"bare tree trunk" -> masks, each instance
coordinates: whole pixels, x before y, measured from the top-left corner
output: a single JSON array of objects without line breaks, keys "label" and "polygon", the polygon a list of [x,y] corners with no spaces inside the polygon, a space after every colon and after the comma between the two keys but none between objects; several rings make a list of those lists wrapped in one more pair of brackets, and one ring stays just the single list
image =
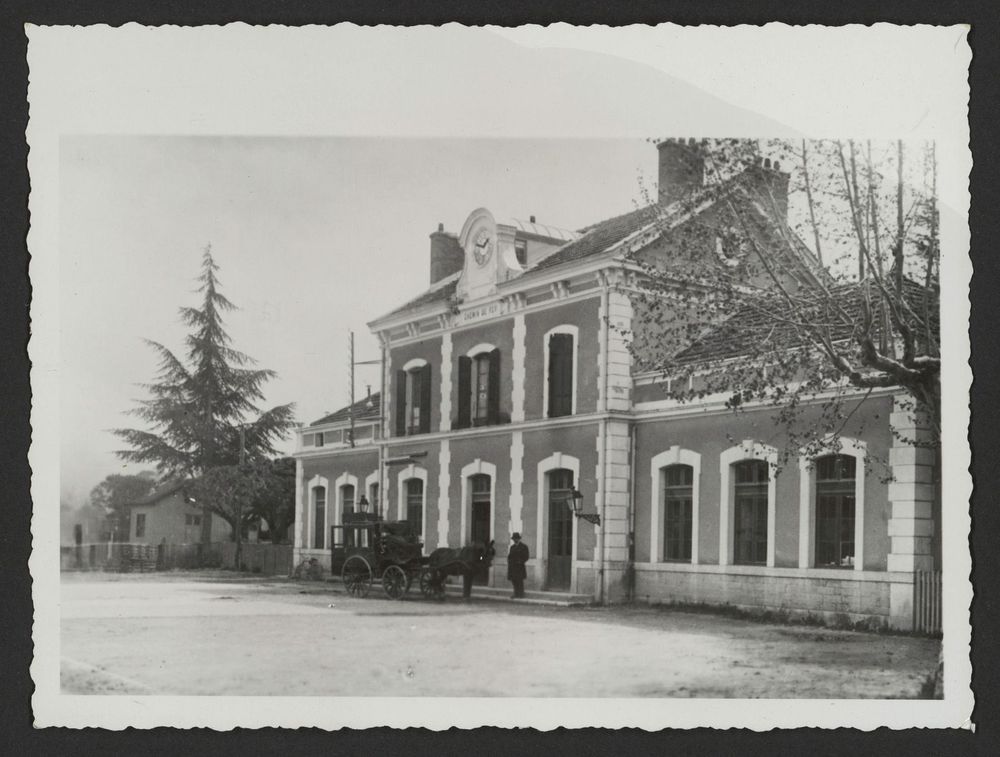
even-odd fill
[{"label": "bare tree trunk", "polygon": [[901,298],[903,287],[903,254],[904,232],[903,191],[903,145],[902,140],[897,140],[898,159],[897,174],[897,240],[894,252],[896,272],[895,279],[896,296]]},{"label": "bare tree trunk", "polygon": [[864,250],[866,247],[863,230],[861,227],[860,206],[860,198],[858,189],[856,159],[855,148],[853,140],[849,140],[850,158],[851,180],[851,190],[854,200],[856,223],[856,228],[859,239],[859,245],[860,247],[858,259],[858,270],[859,282],[865,278],[865,261]]},{"label": "bare tree trunk", "polygon": [[821,247],[820,237],[817,224],[808,168],[807,149],[806,139],[802,139],[802,165],[805,188],[810,217],[810,221],[814,237],[816,252],[819,264],[823,267],[823,261]]}]

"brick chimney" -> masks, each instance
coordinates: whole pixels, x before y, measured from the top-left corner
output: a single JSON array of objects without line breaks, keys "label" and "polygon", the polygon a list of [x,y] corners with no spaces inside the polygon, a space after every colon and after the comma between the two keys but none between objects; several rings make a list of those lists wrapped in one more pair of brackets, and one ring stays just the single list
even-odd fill
[{"label": "brick chimney", "polygon": [[790,174],[781,170],[779,161],[772,161],[768,158],[759,159],[748,170],[758,183],[758,193],[762,205],[778,219],[782,221],[787,220],[788,204],[788,190]]},{"label": "brick chimney", "polygon": [[444,224],[439,224],[437,230],[430,234],[430,284],[432,285],[444,278],[463,269],[465,257],[464,252],[455,234],[444,231]]},{"label": "brick chimney", "polygon": [[659,158],[658,192],[660,205],[668,205],[688,195],[704,185],[705,159],[704,150],[701,143],[692,138],[687,140],[682,139],[668,139],[658,144]]}]

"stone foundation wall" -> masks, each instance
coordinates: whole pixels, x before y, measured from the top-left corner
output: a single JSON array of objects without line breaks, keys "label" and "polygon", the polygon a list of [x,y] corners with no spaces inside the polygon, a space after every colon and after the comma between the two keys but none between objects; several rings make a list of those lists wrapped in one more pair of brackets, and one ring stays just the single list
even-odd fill
[{"label": "stone foundation wall", "polygon": [[637,564],[635,600],[652,603],[684,603],[729,606],[753,610],[783,611],[796,615],[813,615],[829,621],[845,618],[853,622],[868,622],[900,630],[910,630],[913,619],[907,621],[892,611],[892,593],[897,592],[912,594],[912,574],[847,571],[798,571],[794,569],[773,569],[751,572],[721,572],[714,566],[701,566],[703,570],[692,569],[689,565],[677,570],[661,565]]}]

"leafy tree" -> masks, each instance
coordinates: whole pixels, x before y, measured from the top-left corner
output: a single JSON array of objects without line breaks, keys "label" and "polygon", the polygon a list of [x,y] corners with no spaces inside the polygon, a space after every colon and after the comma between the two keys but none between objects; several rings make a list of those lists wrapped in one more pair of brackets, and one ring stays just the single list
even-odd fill
[{"label": "leafy tree", "polygon": [[[671,396],[683,400],[721,392],[731,394],[729,405],[737,411],[750,400],[771,403],[786,439],[784,458],[803,449],[816,452],[841,432],[856,410],[858,391],[897,386],[909,393],[912,411],[924,414],[936,432],[940,426],[940,345],[938,329],[938,211],[936,197],[936,162],[933,145],[904,146],[902,142],[706,140],[672,143],[696,173],[704,170],[705,182],[690,182],[690,190],[645,209],[653,226],[670,233],[671,247],[653,252],[641,246],[627,256],[637,275],[629,279],[636,317],[630,337],[634,357],[641,369],[660,372]],[[936,446],[936,437],[911,441]]]},{"label": "leafy tree", "polygon": [[252,514],[265,520],[273,543],[280,543],[284,540],[287,529],[294,522],[295,512],[295,482],[296,470],[294,458],[286,457],[270,461],[262,461],[256,464],[260,482],[260,486],[252,504]]},{"label": "leafy tree", "polygon": [[184,307],[179,310],[182,322],[191,329],[185,341],[187,349],[186,361],[158,342],[146,341],[160,356],[159,372],[155,382],[143,385],[151,396],[129,412],[146,422],[149,429],[118,429],[113,432],[129,446],[117,454],[129,462],[155,464],[160,473],[172,475],[197,476],[217,466],[234,466],[240,459],[242,450],[251,460],[275,454],[275,442],[283,437],[293,422],[293,404],[280,405],[260,413],[256,403],[263,399],[262,385],[276,375],[274,371],[256,368],[252,358],[233,348],[221,315],[236,308],[219,290],[218,267],[212,258],[210,244],[204,251],[198,291],[202,296],[201,307]]},{"label": "leafy tree", "polygon": [[110,526],[126,539],[129,532],[131,505],[152,491],[156,483],[155,475],[151,472],[144,472],[137,475],[110,474],[90,491],[89,504],[107,515]]},{"label": "leafy tree", "polygon": [[212,467],[206,470],[192,482],[190,490],[196,503],[200,505],[206,510],[220,517],[231,526],[231,539],[236,543],[235,562],[237,570],[242,567],[242,555],[243,529],[254,517],[252,506],[264,484],[259,465],[245,464],[243,465],[221,465]]}]

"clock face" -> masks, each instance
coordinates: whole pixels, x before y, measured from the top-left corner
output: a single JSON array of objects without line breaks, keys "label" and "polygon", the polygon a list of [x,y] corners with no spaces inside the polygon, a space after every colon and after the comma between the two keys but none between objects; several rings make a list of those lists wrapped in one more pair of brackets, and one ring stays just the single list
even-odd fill
[{"label": "clock face", "polygon": [[473,249],[473,255],[478,265],[482,266],[486,264],[492,255],[493,245],[492,237],[487,229],[482,229],[475,238]]}]

